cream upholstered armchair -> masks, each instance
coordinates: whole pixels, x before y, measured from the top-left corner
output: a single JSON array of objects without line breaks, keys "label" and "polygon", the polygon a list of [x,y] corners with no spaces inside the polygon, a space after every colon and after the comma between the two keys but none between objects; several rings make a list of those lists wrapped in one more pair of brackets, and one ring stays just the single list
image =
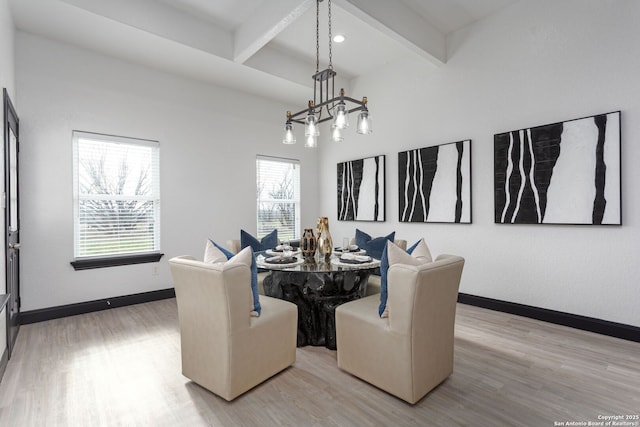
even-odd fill
[{"label": "cream upholstered armchair", "polygon": [[215,264],[205,263],[188,256],[180,256],[169,261],[175,285],[180,327],[182,364],[182,373],[196,383],[229,401],[264,381],[294,363],[296,358],[297,308],[293,303],[260,295],[262,311],[259,317],[250,316],[253,299],[250,283],[251,277],[250,268],[247,264],[219,263]]},{"label": "cream upholstered armchair", "polygon": [[336,310],[337,361],[340,368],[412,404],[416,402],[448,377],[453,371],[454,327],[458,290],[464,262],[463,258],[450,255],[440,255],[435,262],[419,265],[393,264],[388,271],[388,318],[381,318],[378,313],[379,297],[375,295],[341,305]]}]

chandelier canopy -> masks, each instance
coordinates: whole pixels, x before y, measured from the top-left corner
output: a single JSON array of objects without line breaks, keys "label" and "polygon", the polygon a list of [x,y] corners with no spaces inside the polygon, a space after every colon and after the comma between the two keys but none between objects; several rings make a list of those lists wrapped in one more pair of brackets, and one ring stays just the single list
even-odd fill
[{"label": "chandelier canopy", "polygon": [[335,96],[335,80],[336,73],[333,69],[332,58],[331,0],[327,1],[328,7],[329,64],[325,70],[319,70],[319,15],[320,3],[324,0],[316,0],[316,73],[312,76],[314,83],[314,93],[313,100],[309,100],[306,108],[293,114],[288,110],[286,114],[287,118],[284,131],[283,144],[295,144],[296,140],[293,123],[304,124],[305,128],[305,147],[316,148],[319,134],[318,125],[329,120],[333,120],[332,127],[332,139],[336,142],[343,142],[342,131],[349,127],[349,114],[359,111],[356,132],[362,134],[368,134],[372,133],[371,122],[367,105],[367,97],[363,97],[361,101],[345,95],[344,89],[340,89],[339,95]]}]

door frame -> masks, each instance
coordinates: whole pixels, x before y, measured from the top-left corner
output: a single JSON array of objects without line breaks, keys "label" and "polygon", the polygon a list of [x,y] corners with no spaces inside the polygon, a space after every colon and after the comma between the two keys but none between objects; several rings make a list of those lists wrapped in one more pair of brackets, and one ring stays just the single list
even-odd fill
[{"label": "door frame", "polygon": [[[5,87],[3,88],[3,97],[4,113],[3,117],[4,139],[4,165],[5,169],[2,202],[5,208],[5,225],[4,229],[5,237],[4,257],[5,261],[5,282],[6,294],[10,293],[13,268],[17,268],[14,291],[9,297],[6,308],[7,344],[8,356],[11,356],[20,326],[20,259],[19,255],[20,237],[20,214],[19,191],[19,147],[20,143],[19,130],[19,119]],[[11,143],[10,136],[11,130],[15,136],[16,140],[15,148],[16,170],[16,219],[17,224],[15,249],[10,249],[11,226],[11,201],[9,196],[11,187],[11,162]]]}]

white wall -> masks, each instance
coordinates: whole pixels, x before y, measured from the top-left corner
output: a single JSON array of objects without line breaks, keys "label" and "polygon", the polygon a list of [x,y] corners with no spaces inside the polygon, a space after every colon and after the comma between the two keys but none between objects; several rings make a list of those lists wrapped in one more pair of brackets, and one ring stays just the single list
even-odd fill
[{"label": "white wall", "polygon": [[[224,244],[227,239],[239,239],[240,228],[256,233],[255,178],[255,157],[261,154],[301,159],[302,177],[302,224],[315,221],[317,206],[317,153],[303,150],[302,143],[292,147],[281,145],[282,117],[285,105],[222,88],[186,80],[18,31],[16,37],[16,76],[21,119],[22,161],[21,179],[22,239],[22,295],[24,311],[173,287],[167,260],[175,255],[187,254],[202,257],[206,238],[212,238]],[[161,248],[165,255],[160,261],[160,276],[152,276],[152,264],[106,268],[75,272],[69,263],[73,258],[72,158],[71,130],[79,130],[159,140],[161,148]]]},{"label": "white wall", "polygon": [[0,89],[7,88],[11,99],[15,98],[14,81],[14,35],[15,31],[8,0],[0,0]]},{"label": "white wall", "polygon": [[[463,255],[467,260],[460,292],[639,326],[640,320],[638,305],[640,274],[640,225],[639,221],[640,195],[634,185],[640,181],[640,170],[632,159],[640,159],[640,86],[640,57],[638,53],[640,2],[628,0],[613,1],[585,0],[542,1],[526,0],[515,4],[498,15],[455,33],[448,40],[449,61],[438,70],[411,58],[392,64],[375,75],[362,77],[351,85],[353,97],[369,96],[375,132],[367,138],[348,131],[340,147],[328,142],[322,142],[321,174],[327,177],[322,186],[323,213],[330,216],[334,240],[353,234],[356,227],[377,236],[393,231],[411,243],[424,236],[434,254],[449,253]],[[538,226],[493,224],[493,134],[607,112],[622,110],[622,174],[623,226]],[[399,151],[457,141],[472,138],[472,173],[473,225],[398,223],[397,166]],[[381,154],[387,155],[386,202],[387,221],[382,223],[336,221],[336,163]]]},{"label": "white wall", "polygon": [[[6,88],[13,102],[15,103],[14,60],[14,35],[15,31],[8,0],[0,0],[0,88]],[[0,310],[0,355],[2,355],[6,347],[6,310]],[[2,261],[0,261],[0,293],[6,293],[6,284],[5,249],[2,249]],[[5,248],[5,241],[4,206],[0,210],[1,217],[0,222],[1,231],[0,236],[0,247]],[[0,159],[4,159],[4,143],[5,139],[4,132],[5,126],[3,122],[2,130],[0,133],[2,140],[0,143]],[[4,177],[4,161],[0,161],[0,177]]]}]

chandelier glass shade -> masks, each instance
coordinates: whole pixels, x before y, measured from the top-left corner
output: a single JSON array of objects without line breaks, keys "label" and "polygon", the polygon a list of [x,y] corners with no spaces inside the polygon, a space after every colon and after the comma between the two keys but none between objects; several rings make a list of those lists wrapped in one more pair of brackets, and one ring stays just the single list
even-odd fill
[{"label": "chandelier glass shade", "polygon": [[310,108],[305,121],[305,136],[311,136],[318,137],[319,133],[318,122],[314,111]]},{"label": "chandelier glass shade", "polygon": [[296,139],[293,126],[291,122],[289,121],[288,120],[285,126],[285,131],[283,139],[283,143],[286,144],[294,144],[296,143]]},{"label": "chandelier glass shade", "polygon": [[372,133],[371,124],[371,119],[370,119],[368,111],[363,111],[358,115],[357,126],[357,133],[362,134],[368,134]]},{"label": "chandelier glass shade", "polygon": [[341,130],[348,128],[349,126],[348,109],[347,111],[346,104],[342,101],[337,104],[335,111],[335,114],[333,126],[334,127]]},{"label": "chandelier glass shade", "polygon": [[371,134],[371,120],[369,114],[366,96],[359,100],[346,96],[344,89],[340,89],[339,95],[335,97],[335,79],[336,73],[333,69],[332,62],[331,9],[331,0],[328,1],[329,51],[329,63],[327,68],[319,71],[319,7],[322,0],[316,0],[316,73],[312,76],[314,83],[314,89],[313,100],[308,100],[308,107],[295,113],[286,112],[287,118],[284,131],[283,144],[295,144],[296,140],[293,123],[304,125],[305,129],[305,147],[316,148],[319,135],[319,124],[332,120],[332,132],[331,139],[336,142],[343,142],[342,131],[349,127],[349,114],[359,112],[357,122],[357,134]]},{"label": "chandelier glass shade", "polygon": [[317,136],[310,135],[310,136],[305,137],[305,147],[310,148],[316,148],[317,146]]},{"label": "chandelier glass shade", "polygon": [[344,138],[342,135],[342,132],[340,128],[333,126],[332,127],[332,140],[335,142],[342,142]]}]

